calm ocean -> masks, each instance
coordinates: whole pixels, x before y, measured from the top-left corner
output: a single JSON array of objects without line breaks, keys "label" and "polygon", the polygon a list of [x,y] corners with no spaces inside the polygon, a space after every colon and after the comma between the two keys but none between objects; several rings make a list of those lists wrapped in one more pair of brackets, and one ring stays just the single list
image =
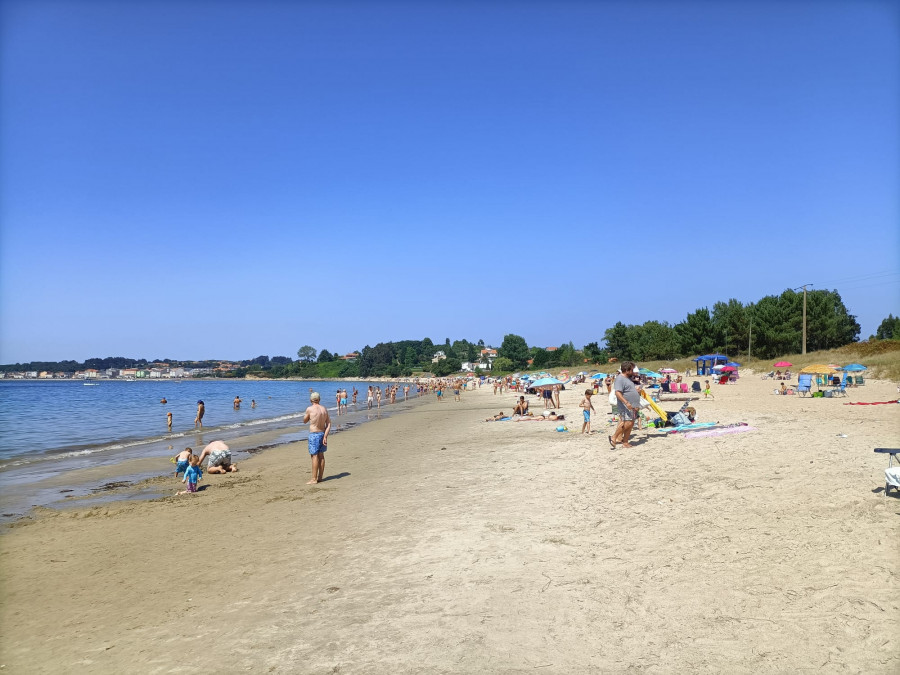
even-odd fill
[{"label": "calm ocean", "polygon": [[[30,484],[37,486],[68,471],[121,463],[132,458],[161,457],[159,474],[167,470],[166,457],[188,445],[199,451],[209,440],[224,439],[240,459],[242,452],[253,452],[252,440],[267,432],[278,444],[303,439],[307,432],[301,421],[312,388],[321,393],[323,403],[331,412],[336,408],[335,393],[339,388],[359,389],[358,409],[343,417],[331,416],[343,429],[374,417],[365,407],[367,382],[230,380],[138,381],[101,381],[90,387],[79,381],[46,381],[0,380],[0,490],[15,486],[19,493]],[[193,431],[198,399],[205,401],[204,431]],[[172,432],[167,431],[166,412],[174,414]],[[239,410],[232,409],[235,395],[244,400]],[[394,407],[382,405],[382,414],[389,414]],[[27,505],[47,504],[43,498]],[[257,408],[250,407],[255,398]]]}]

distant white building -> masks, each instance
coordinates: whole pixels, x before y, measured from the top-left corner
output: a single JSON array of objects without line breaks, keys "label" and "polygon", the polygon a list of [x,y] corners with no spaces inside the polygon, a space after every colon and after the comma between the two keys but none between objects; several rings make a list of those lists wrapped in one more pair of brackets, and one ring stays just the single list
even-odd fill
[{"label": "distant white building", "polygon": [[433,363],[437,363],[442,360],[445,360],[447,357],[444,351],[440,350],[435,353],[433,357],[431,362]]}]

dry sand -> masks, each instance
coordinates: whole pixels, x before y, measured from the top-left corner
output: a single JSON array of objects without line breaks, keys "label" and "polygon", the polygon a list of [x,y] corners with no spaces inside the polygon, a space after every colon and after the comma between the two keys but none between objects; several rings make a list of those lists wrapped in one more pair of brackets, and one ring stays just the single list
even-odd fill
[{"label": "dry sand", "polygon": [[[579,390],[562,392],[570,432],[557,434],[554,424],[480,421],[500,409],[510,411],[513,394],[495,398],[488,388],[464,394],[462,402],[428,402],[409,412],[335,435],[329,447],[324,484],[306,487],[310,461],[302,444],[274,449],[243,463],[241,474],[203,478],[209,487],[197,495],[60,512],[45,511],[2,535],[2,667],[6,673],[240,672],[381,673],[900,672],[900,594],[898,588],[900,497],[882,495],[887,456],[872,453],[877,446],[900,446],[900,406],[843,406],[844,400],[772,396],[773,384],[746,375],[737,385],[713,386],[716,399],[697,403],[700,420],[747,421],[758,431],[704,439],[648,437],[631,450],[610,450],[601,414],[593,436],[580,436]],[[894,384],[872,382],[852,392],[849,401],[897,399]]]}]

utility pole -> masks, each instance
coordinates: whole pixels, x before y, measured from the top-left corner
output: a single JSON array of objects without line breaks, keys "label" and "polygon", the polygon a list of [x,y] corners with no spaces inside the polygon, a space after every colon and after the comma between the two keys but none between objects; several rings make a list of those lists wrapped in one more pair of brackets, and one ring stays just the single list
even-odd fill
[{"label": "utility pole", "polygon": [[807,323],[806,314],[807,286],[813,284],[808,283],[794,289],[795,291],[801,288],[803,289],[803,307],[802,330],[802,353],[804,356],[807,352],[806,346],[807,344]]},{"label": "utility pole", "polygon": [[748,354],[747,352],[748,361],[751,357],[752,335],[752,318],[751,316],[749,329],[748,348]]}]

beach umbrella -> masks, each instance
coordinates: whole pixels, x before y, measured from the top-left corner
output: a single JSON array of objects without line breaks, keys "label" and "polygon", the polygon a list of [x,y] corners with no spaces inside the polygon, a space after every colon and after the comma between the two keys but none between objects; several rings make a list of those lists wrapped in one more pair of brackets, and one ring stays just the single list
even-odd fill
[{"label": "beach umbrella", "polygon": [[774,367],[779,368],[788,368],[792,366],[793,364],[789,362],[785,361],[779,361],[774,364]]},{"label": "beach umbrella", "polygon": [[721,368],[722,372],[734,372],[738,369],[733,366],[726,365]]},{"label": "beach umbrella", "polygon": [[867,367],[861,364],[855,363],[843,367],[842,370],[850,372],[855,372],[860,371],[867,370]]},{"label": "beach umbrella", "polygon": [[731,366],[737,368],[741,367],[741,364],[737,362],[732,362],[734,361],[724,364],[727,366]]},{"label": "beach umbrella", "polygon": [[659,370],[660,373],[665,373],[670,374],[680,372],[676,370],[671,368],[664,368]]},{"label": "beach umbrella", "polygon": [[530,386],[535,387],[544,387],[557,385],[561,385],[564,383],[559,380],[555,378],[551,377],[546,377],[533,381]]},{"label": "beach umbrella", "polygon": [[799,372],[803,374],[830,374],[836,372],[835,369],[825,364],[813,364],[802,368]]},{"label": "beach umbrella", "polygon": [[605,373],[599,373],[598,371],[598,373],[591,376],[591,379],[603,379],[607,376],[606,375]]}]

